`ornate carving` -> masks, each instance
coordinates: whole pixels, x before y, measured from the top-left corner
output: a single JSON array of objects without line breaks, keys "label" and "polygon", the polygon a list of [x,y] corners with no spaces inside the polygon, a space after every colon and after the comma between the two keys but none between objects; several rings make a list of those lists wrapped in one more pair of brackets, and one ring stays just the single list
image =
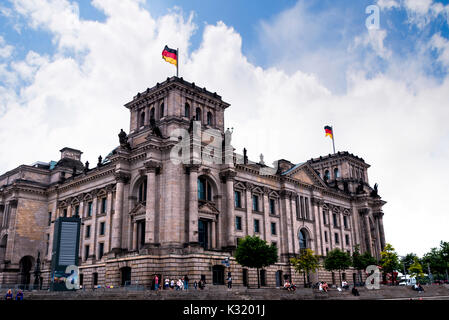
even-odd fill
[{"label": "ornate carving", "polygon": [[250,191],[255,187],[254,184],[253,184],[249,182],[244,182],[244,184],[247,190],[248,189]]},{"label": "ornate carving", "polygon": [[128,182],[130,178],[130,174],[122,172],[115,172],[114,175],[117,182],[127,183]]},{"label": "ornate carving", "polygon": [[186,174],[190,174],[190,172],[198,172],[200,167],[200,165],[198,164],[184,164],[184,166]]},{"label": "ornate carving", "polygon": [[226,181],[230,180],[234,180],[234,179],[236,176],[237,175],[235,171],[231,170],[228,170],[220,172],[220,176],[222,180]]},{"label": "ornate carving", "polygon": [[120,132],[118,135],[119,139],[120,147],[130,150],[131,148],[130,144],[128,142],[128,137],[126,133],[125,133],[122,128]]},{"label": "ornate carving", "polygon": [[311,203],[314,205],[323,206],[324,204],[324,200],[322,199],[312,197],[311,199]]},{"label": "ornate carving", "polygon": [[[265,194],[269,194],[271,190],[270,189],[270,188],[264,186],[263,189],[263,193]],[[281,193],[283,192],[282,190]]]},{"label": "ornate carving", "polygon": [[161,169],[162,165],[158,162],[153,160],[148,160],[150,161],[146,161],[144,164],[145,167],[147,172],[156,172],[156,171]]},{"label": "ornate carving", "polygon": [[381,211],[377,211],[379,212],[375,212],[374,211],[373,216],[378,219],[382,219],[384,215],[385,214]]},{"label": "ornate carving", "polygon": [[16,208],[18,203],[18,200],[17,199],[13,199],[9,201],[9,204],[11,208]]}]

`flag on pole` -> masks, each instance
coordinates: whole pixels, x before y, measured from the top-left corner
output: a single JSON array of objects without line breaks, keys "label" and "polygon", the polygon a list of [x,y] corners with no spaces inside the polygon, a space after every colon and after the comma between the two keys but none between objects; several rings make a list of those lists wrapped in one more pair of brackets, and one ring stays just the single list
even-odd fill
[{"label": "flag on pole", "polygon": [[329,136],[332,140],[333,138],[333,132],[332,127],[328,126],[326,126],[324,127],[325,131],[325,135],[326,137]]},{"label": "flag on pole", "polygon": [[330,126],[326,126],[324,127],[325,133],[325,137],[329,136],[332,140],[333,146],[333,151],[335,155],[335,148],[334,137],[333,128]]},{"label": "flag on pole", "polygon": [[170,48],[166,45],[162,53],[162,57],[165,61],[175,65],[176,66],[177,66],[178,60],[178,51]]}]

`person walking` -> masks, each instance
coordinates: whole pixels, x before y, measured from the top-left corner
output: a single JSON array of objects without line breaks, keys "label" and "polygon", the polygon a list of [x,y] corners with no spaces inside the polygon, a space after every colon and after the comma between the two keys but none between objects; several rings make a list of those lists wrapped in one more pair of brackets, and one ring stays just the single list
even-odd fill
[{"label": "person walking", "polygon": [[154,280],[155,287],[155,291],[157,291],[159,288],[159,279],[157,275],[155,275]]},{"label": "person walking", "polygon": [[185,275],[184,278],[184,289],[187,290],[188,290],[188,284],[189,280],[188,275]]},{"label": "person walking", "polygon": [[165,291],[167,289],[169,289],[170,284],[168,283],[170,283],[168,278],[166,278],[164,283],[164,287]]},{"label": "person walking", "polygon": [[196,280],[194,282],[194,289],[197,290],[198,284]]},{"label": "person walking", "polygon": [[228,278],[228,284],[227,282],[228,286],[228,289],[232,289],[232,278],[230,274]]},{"label": "person walking", "polygon": [[13,300],[13,295],[11,289],[9,289],[6,294],[5,296],[5,300]]}]

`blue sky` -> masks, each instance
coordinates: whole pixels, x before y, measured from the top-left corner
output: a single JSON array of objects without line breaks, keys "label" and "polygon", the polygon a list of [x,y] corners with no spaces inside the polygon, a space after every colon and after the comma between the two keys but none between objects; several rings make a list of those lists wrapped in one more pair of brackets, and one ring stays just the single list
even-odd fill
[{"label": "blue sky", "polygon": [[[238,151],[247,148],[250,158],[257,160],[262,152],[269,163],[282,157],[296,163],[331,152],[331,144],[323,135],[323,125],[334,125],[337,149],[350,151],[366,159],[371,165],[369,172],[371,184],[379,182],[379,192],[388,202],[384,209],[387,238],[403,253],[412,249],[421,254],[447,236],[448,210],[440,199],[445,199],[449,184],[449,172],[446,168],[449,157],[449,130],[447,126],[449,93],[449,2],[437,0],[374,0],[366,1],[328,0],[266,1],[80,0],[9,0],[0,2],[0,150],[9,150],[8,157],[0,157],[0,173],[22,164],[59,158],[58,150],[66,146],[83,150],[83,160],[94,164],[99,154],[105,155],[116,146],[119,128],[129,128],[129,115],[123,105],[135,94],[174,74],[174,67],[162,61],[160,54],[164,45],[181,49],[180,73],[183,77],[220,94],[231,106],[225,114],[226,125],[235,128],[234,142]],[[380,28],[367,30],[365,8],[373,3],[380,8]],[[416,227],[416,221],[422,222],[424,238],[419,241],[409,231]]]}]

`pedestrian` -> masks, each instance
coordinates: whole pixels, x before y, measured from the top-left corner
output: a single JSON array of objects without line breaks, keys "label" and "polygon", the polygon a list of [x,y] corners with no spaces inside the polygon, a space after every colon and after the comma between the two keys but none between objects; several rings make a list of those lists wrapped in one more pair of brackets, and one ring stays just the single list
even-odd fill
[{"label": "pedestrian", "polygon": [[5,296],[5,300],[13,300],[13,295],[11,289],[8,289],[8,290]]},{"label": "pedestrian", "polygon": [[319,282],[319,292],[323,292],[323,283],[321,282]]},{"label": "pedestrian", "polygon": [[227,282],[228,286],[228,289],[232,289],[232,278],[230,274],[228,278],[228,284]]},{"label": "pedestrian", "polygon": [[175,286],[175,282],[173,278],[170,283],[170,289],[173,290],[174,290]]},{"label": "pedestrian", "polygon": [[159,279],[157,275],[156,274],[154,280],[155,286],[155,290],[156,292],[159,288]]},{"label": "pedestrian", "polygon": [[197,290],[198,284],[196,280],[194,282],[194,289]]},{"label": "pedestrian", "polygon": [[20,290],[17,292],[15,300],[22,301],[24,297],[22,290],[18,289]]},{"label": "pedestrian", "polygon": [[184,278],[184,289],[187,290],[188,290],[188,285],[189,279],[187,275],[185,275]]},{"label": "pedestrian", "polygon": [[169,280],[170,279],[166,278],[164,283],[164,287],[165,291],[167,289],[169,289],[170,283],[169,285]]},{"label": "pedestrian", "polygon": [[358,290],[354,287],[352,289],[352,294],[355,296],[359,296],[359,294]]}]

